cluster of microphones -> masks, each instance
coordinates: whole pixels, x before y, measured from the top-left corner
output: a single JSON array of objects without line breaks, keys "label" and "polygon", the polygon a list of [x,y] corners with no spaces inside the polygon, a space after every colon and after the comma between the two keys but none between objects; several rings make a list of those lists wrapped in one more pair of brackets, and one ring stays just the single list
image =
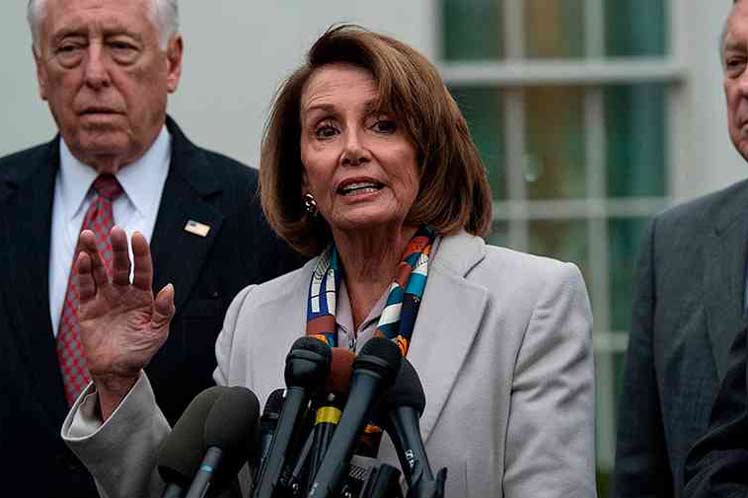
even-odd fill
[{"label": "cluster of microphones", "polygon": [[314,337],[302,337],[295,342],[286,358],[285,373],[286,388],[276,390],[269,397],[260,418],[258,398],[244,387],[213,387],[202,392],[190,404],[160,448],[158,456],[158,471],[167,485],[162,496],[166,498],[199,498],[217,496],[237,483],[237,473],[247,462],[252,470],[250,498],[403,498],[400,469],[376,460],[378,442],[372,446],[370,433],[376,434],[376,426],[386,430],[396,450],[406,485],[405,498],[443,498],[447,470],[443,468],[435,475],[430,467],[420,432],[419,419],[425,406],[425,395],[418,375],[394,342],[380,337],[371,338],[357,354],[341,348],[332,348]]}]

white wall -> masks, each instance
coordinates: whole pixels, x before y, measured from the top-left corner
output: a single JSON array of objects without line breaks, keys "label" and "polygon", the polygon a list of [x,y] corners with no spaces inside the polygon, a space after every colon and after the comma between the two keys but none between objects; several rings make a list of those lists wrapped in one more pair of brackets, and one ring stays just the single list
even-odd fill
[{"label": "white wall", "polygon": [[[241,0],[189,0],[180,2],[182,29],[186,46],[183,77],[180,88],[169,103],[169,110],[194,142],[252,164],[257,164],[259,145],[265,118],[273,95],[279,83],[299,64],[306,49],[332,23],[353,22],[393,35],[418,48],[431,58],[434,52],[432,0],[379,0],[375,1],[329,0],[314,2],[299,0],[253,1]],[[53,136],[55,128],[45,104],[37,97],[29,34],[25,19],[26,0],[3,0],[0,14],[0,156],[43,141]]]},{"label": "white wall", "polygon": [[55,129],[46,106],[38,97],[31,48],[31,39],[25,19],[25,2],[21,0],[5,1],[0,8],[0,155],[34,144],[52,137]]}]

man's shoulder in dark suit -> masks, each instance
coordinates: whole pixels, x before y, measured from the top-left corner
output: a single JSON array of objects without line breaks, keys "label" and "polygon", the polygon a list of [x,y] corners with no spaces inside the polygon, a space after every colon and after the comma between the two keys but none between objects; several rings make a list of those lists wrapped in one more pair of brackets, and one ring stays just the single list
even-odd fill
[{"label": "man's shoulder in dark suit", "polygon": [[[665,210],[654,218],[654,223],[657,231],[665,230],[668,235],[700,232],[712,230],[714,226],[728,223],[735,217],[742,207],[748,210],[748,205],[742,203],[744,201],[748,202],[748,180],[743,180],[721,189],[682,203]],[[698,243],[698,240],[692,240],[691,243]]]},{"label": "man's shoulder in dark suit", "polygon": [[34,173],[36,169],[45,165],[50,157],[51,150],[55,148],[56,138],[55,140],[31,147],[0,157],[0,203],[8,195],[12,193],[12,187],[22,182]]},{"label": "man's shoulder in dark suit", "polygon": [[[31,162],[38,162],[45,156],[48,154],[48,150],[51,144],[50,142],[45,142],[0,157],[0,172],[3,172],[18,168],[22,169]],[[2,173],[0,173],[0,177],[2,177]]]}]

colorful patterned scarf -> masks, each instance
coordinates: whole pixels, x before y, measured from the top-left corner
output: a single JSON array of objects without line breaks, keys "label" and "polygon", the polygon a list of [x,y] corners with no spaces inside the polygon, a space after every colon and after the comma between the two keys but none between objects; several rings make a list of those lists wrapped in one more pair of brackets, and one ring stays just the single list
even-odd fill
[{"label": "colorful patterned scarf", "polygon": [[[429,258],[436,235],[432,229],[422,225],[407,245],[395,279],[390,286],[385,307],[379,319],[375,335],[383,336],[396,342],[403,356],[407,354],[413,332],[414,326],[427,280]],[[337,347],[337,330],[335,317],[338,287],[344,273],[336,247],[332,245],[320,258],[314,270],[309,290],[306,333],[326,342],[331,347]]]}]

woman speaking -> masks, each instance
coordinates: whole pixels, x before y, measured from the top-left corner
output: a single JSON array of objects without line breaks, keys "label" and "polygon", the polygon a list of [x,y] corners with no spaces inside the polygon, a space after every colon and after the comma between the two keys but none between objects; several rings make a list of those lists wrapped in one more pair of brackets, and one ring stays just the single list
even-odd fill
[{"label": "woman speaking", "polygon": [[[283,383],[283,360],[293,342],[304,333],[321,338],[331,345],[358,351],[369,338],[380,335],[393,340],[419,373],[428,403],[421,419],[422,436],[434,468],[448,467],[446,497],[595,497],[594,460],[594,385],[590,309],[583,280],[575,265],[486,245],[482,238],[490,228],[492,205],[486,175],[464,119],[433,65],[412,48],[394,39],[353,26],[340,26],[325,33],[310,49],[306,63],[287,80],[276,99],[264,138],[260,170],[261,200],[268,220],[278,235],[312,259],[301,269],[264,284],[246,288],[233,300],[216,346],[216,383],[248,386],[263,400]],[[160,413],[142,369],[164,341],[173,309],[173,290],[169,285],[154,297],[151,291],[152,271],[147,243],[137,234],[133,236],[134,278],[130,284],[126,236],[116,227],[112,232],[114,266],[111,278],[104,271],[90,232],[82,232],[79,259],[81,335],[93,383],[81,396],[64,423],[63,437],[94,474],[102,491],[111,496],[122,496],[141,486],[154,496],[160,494],[158,479],[152,476],[154,449],[170,430]],[[384,462],[397,462],[391,443],[384,439],[379,456]]]}]

